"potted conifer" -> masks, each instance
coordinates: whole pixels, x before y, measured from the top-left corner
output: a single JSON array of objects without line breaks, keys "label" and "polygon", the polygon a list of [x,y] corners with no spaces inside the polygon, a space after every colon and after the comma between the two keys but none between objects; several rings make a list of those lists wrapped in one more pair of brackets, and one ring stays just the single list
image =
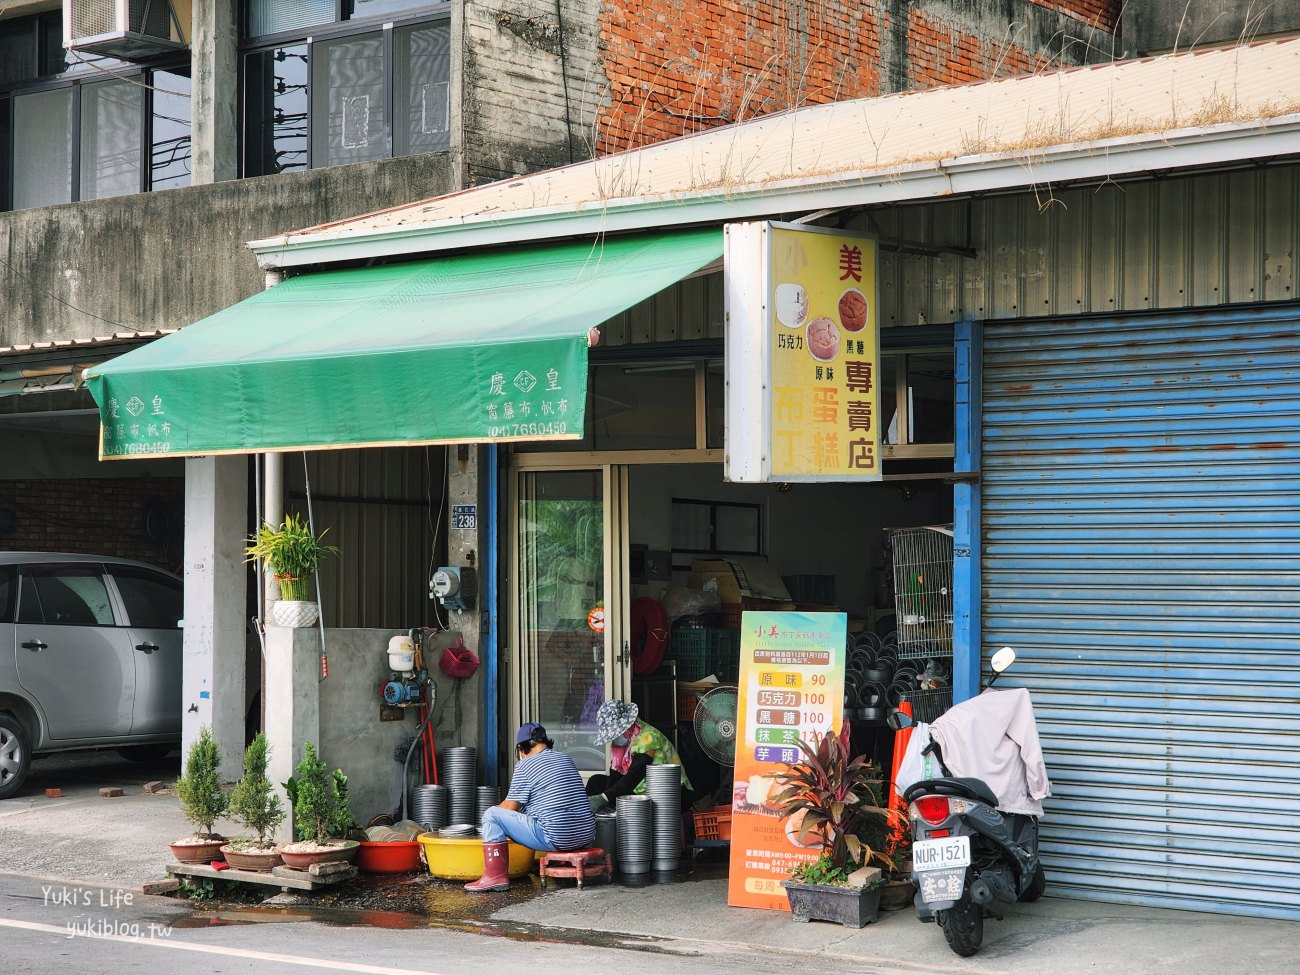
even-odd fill
[{"label": "potted conifer", "polygon": [[873,861],[885,863],[883,852],[891,812],[880,803],[880,779],[877,770],[861,756],[850,757],[847,722],[839,735],[814,736],[812,743],[798,740],[802,759],[774,777],[779,790],[772,799],[773,806],[797,825],[797,843],[820,846],[818,859],[800,865],[783,883],[795,920],[827,920],[858,928],[877,919],[880,896],[880,870],[870,866]]},{"label": "potted conifer", "polygon": [[216,858],[225,839],[212,831],[215,821],[226,811],[228,800],[221,787],[220,776],[221,757],[219,748],[207,726],[202,726],[189,751],[183,774],[174,785],[184,816],[197,828],[194,835],[171,843],[170,848],[178,863],[206,863]]},{"label": "potted conifer", "polygon": [[255,833],[255,838],[240,838],[222,847],[221,851],[230,867],[266,872],[283,862],[272,835],[285,818],[285,810],[266,775],[269,749],[265,734],[260,731],[244,752],[243,775],[230,796],[230,815],[237,821]]},{"label": "potted conifer", "polygon": [[314,863],[351,861],[359,846],[358,842],[344,838],[354,821],[347,802],[347,781],[340,769],[330,774],[311,742],[306,742],[304,759],[295,768],[291,792],[294,808],[294,826],[298,841],[284,846],[281,851],[286,866],[304,870]]},{"label": "potted conifer", "polygon": [[246,540],[246,561],[259,561],[279,584],[281,599],[271,607],[271,619],[280,626],[311,626],[318,620],[319,607],[311,597],[311,580],[322,559],[338,552],[337,547],[322,543],[328,529],[315,536],[309,525],[299,515],[287,514],[280,525],[265,523]]}]

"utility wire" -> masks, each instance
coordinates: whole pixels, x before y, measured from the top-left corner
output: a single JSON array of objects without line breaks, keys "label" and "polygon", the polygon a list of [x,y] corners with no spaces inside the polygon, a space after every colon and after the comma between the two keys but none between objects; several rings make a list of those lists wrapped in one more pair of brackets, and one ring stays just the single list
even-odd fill
[{"label": "utility wire", "polygon": [[0,262],[10,273],[26,282],[28,286],[71,310],[103,322],[118,328],[139,332],[139,327],[125,324],[96,314],[72,304],[39,285],[32,278],[15,268],[8,260],[0,255]]}]

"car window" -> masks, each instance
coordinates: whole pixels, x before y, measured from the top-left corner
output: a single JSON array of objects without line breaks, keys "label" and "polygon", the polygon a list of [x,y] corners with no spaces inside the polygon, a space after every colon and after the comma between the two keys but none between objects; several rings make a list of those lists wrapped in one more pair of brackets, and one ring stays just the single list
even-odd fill
[{"label": "car window", "polygon": [[0,566],[0,623],[13,623],[15,619],[15,614],[17,590],[17,570],[15,566]]},{"label": "car window", "polygon": [[163,574],[119,566],[112,566],[111,570],[126,609],[131,625],[144,628],[176,628],[183,615],[183,589],[179,580]]},{"label": "car window", "polygon": [[107,590],[99,567],[77,565],[23,567],[18,622],[72,625],[115,625]]}]

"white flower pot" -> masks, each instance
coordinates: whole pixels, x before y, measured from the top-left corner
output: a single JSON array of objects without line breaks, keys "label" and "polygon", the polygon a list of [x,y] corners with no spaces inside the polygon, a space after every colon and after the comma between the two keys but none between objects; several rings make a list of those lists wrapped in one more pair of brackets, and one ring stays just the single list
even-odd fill
[{"label": "white flower pot", "polygon": [[270,614],[272,622],[276,625],[284,627],[309,627],[314,625],[319,617],[319,608],[317,603],[312,601],[278,600],[272,604]]}]

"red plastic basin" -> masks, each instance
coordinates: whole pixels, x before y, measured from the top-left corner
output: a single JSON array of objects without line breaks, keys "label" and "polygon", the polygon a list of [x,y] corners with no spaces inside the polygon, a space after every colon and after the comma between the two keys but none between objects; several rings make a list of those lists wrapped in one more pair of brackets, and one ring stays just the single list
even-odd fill
[{"label": "red plastic basin", "polygon": [[354,862],[361,871],[371,873],[396,873],[416,871],[422,868],[419,855],[420,843],[414,840],[407,842],[379,842],[361,841]]}]

